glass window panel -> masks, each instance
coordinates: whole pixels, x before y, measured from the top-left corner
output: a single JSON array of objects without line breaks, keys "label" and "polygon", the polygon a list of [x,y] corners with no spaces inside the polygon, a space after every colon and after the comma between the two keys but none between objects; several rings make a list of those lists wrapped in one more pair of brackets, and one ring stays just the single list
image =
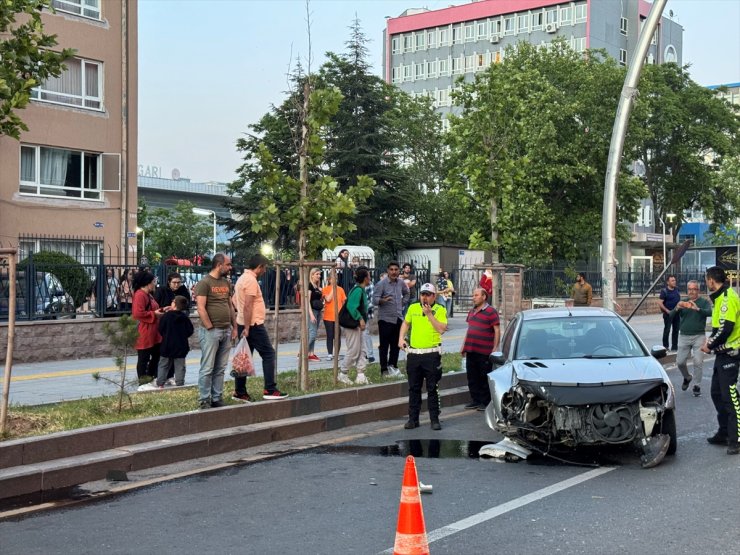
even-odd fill
[{"label": "glass window panel", "polygon": [[36,182],[35,149],[31,147],[21,146],[21,181],[25,181]]}]

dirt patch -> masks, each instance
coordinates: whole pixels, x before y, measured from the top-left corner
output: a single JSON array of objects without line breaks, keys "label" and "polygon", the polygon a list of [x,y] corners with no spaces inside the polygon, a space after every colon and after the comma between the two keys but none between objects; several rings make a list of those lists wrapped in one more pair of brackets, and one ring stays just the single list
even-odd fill
[{"label": "dirt patch", "polygon": [[49,418],[45,416],[35,415],[24,415],[9,413],[5,433],[2,439],[11,439],[35,435],[40,435],[47,432],[49,422]]}]

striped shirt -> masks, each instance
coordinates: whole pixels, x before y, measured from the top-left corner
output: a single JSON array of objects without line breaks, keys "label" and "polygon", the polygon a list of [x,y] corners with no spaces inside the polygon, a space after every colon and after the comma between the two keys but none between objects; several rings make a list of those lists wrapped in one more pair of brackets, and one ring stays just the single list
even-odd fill
[{"label": "striped shirt", "polygon": [[499,315],[495,308],[486,303],[480,310],[471,309],[465,321],[469,324],[464,344],[463,351],[488,355],[493,351],[494,347],[495,336],[494,327],[499,325]]}]

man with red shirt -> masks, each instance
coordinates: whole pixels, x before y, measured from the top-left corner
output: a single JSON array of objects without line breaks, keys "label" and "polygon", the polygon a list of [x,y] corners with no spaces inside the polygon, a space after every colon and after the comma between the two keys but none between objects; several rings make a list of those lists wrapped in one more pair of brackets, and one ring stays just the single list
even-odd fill
[{"label": "man with red shirt", "polygon": [[480,287],[473,290],[473,309],[469,312],[466,320],[468,327],[461,352],[462,356],[466,358],[466,369],[469,389],[472,401],[465,406],[466,409],[484,410],[491,399],[487,381],[487,375],[491,370],[490,354],[498,348],[500,337],[500,327],[498,311],[488,304],[488,295],[485,289]]}]

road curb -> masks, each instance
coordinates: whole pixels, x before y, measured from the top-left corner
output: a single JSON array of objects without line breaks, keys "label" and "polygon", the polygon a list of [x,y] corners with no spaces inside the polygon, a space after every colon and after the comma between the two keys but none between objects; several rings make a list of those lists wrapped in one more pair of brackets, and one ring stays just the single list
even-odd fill
[{"label": "road curb", "polygon": [[[314,394],[278,401],[249,404],[145,419],[4,442],[0,444],[0,499],[38,494],[39,501],[44,501],[44,493],[105,478],[109,471],[134,471],[191,459],[199,458],[375,421],[404,417],[407,413],[408,383],[395,382]],[[446,373],[440,383],[440,394],[446,406],[463,403],[469,400],[466,374],[462,372]]]}]

